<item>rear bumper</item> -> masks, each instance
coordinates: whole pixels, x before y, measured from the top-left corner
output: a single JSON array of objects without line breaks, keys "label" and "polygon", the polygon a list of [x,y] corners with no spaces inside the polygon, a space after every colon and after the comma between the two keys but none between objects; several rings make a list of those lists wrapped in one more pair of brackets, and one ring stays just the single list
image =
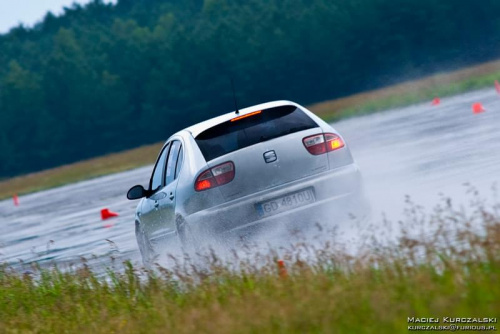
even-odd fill
[{"label": "rear bumper", "polygon": [[[255,231],[280,226],[285,226],[295,229],[302,229],[319,224],[324,227],[334,226],[348,222],[350,216],[360,217],[368,213],[369,209],[363,193],[361,176],[357,164],[351,164],[336,169],[266,190],[201,211],[186,217],[186,221],[192,231],[201,236],[209,234],[218,237],[226,235],[244,236]],[[313,188],[316,200],[312,203],[294,208],[271,216],[263,217],[259,216],[255,205],[262,202],[302,190],[308,188]]]}]

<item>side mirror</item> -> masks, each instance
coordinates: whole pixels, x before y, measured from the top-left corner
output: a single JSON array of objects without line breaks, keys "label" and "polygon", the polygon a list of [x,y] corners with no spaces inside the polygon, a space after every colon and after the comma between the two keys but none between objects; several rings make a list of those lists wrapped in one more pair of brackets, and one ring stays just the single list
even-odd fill
[{"label": "side mirror", "polygon": [[127,199],[132,200],[134,200],[142,198],[147,196],[147,192],[142,185],[135,185],[137,186],[133,186],[128,192],[127,195]]}]

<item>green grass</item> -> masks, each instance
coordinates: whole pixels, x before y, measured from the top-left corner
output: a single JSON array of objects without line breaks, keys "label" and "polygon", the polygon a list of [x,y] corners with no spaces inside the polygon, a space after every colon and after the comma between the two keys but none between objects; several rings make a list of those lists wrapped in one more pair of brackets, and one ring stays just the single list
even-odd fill
[{"label": "green grass", "polygon": [[[152,271],[136,268],[127,263],[122,273],[109,272],[106,277],[98,277],[87,268],[63,272],[58,270],[37,270],[37,275],[20,275],[7,268],[0,269],[0,332],[5,333],[373,333],[408,333],[408,317],[500,317],[500,227],[499,206],[487,210],[480,203],[470,216],[448,204],[438,207],[426,220],[438,232],[413,238],[407,230],[397,241],[390,244],[381,243],[375,239],[355,253],[346,253],[339,247],[326,244],[322,247],[303,246],[315,255],[315,261],[305,261],[298,255],[285,256],[286,274],[280,271],[272,254],[260,262],[234,257],[231,267],[208,253],[202,266],[183,263],[168,269],[162,268]],[[422,219],[417,212],[407,226],[416,227]],[[480,231],[471,227],[483,226]]]},{"label": "green grass", "polygon": [[[435,96],[444,97],[486,87],[494,87],[494,80],[500,80],[500,61],[495,61],[452,72],[434,75],[418,80],[404,83],[368,92],[361,93],[339,99],[318,103],[307,107],[327,121],[335,121],[343,118],[356,116],[425,101],[431,101]],[[47,170],[0,181],[0,200],[8,198],[16,194],[20,195],[55,187],[100,176],[132,169],[154,163],[162,142],[126,151]]]}]

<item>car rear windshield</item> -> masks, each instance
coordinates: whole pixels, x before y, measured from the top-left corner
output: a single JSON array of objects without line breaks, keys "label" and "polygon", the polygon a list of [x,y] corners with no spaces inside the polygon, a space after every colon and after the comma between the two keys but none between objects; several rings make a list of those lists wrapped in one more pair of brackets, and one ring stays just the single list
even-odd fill
[{"label": "car rear windshield", "polygon": [[206,130],[198,135],[195,139],[200,149],[206,160],[209,161],[218,157],[243,148],[262,142],[293,133],[317,127],[319,126],[299,108],[291,105],[286,105],[267,109],[244,115],[239,120],[236,115],[234,119],[224,122]]}]

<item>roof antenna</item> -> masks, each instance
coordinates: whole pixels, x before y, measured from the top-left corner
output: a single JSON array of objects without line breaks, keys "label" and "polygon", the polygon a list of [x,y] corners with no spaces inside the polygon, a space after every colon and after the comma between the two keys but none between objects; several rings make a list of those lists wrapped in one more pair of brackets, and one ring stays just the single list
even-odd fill
[{"label": "roof antenna", "polygon": [[233,78],[231,78],[231,84],[232,88],[233,96],[235,107],[235,114],[239,114],[239,110],[238,108],[236,96],[235,91],[234,85]]}]

